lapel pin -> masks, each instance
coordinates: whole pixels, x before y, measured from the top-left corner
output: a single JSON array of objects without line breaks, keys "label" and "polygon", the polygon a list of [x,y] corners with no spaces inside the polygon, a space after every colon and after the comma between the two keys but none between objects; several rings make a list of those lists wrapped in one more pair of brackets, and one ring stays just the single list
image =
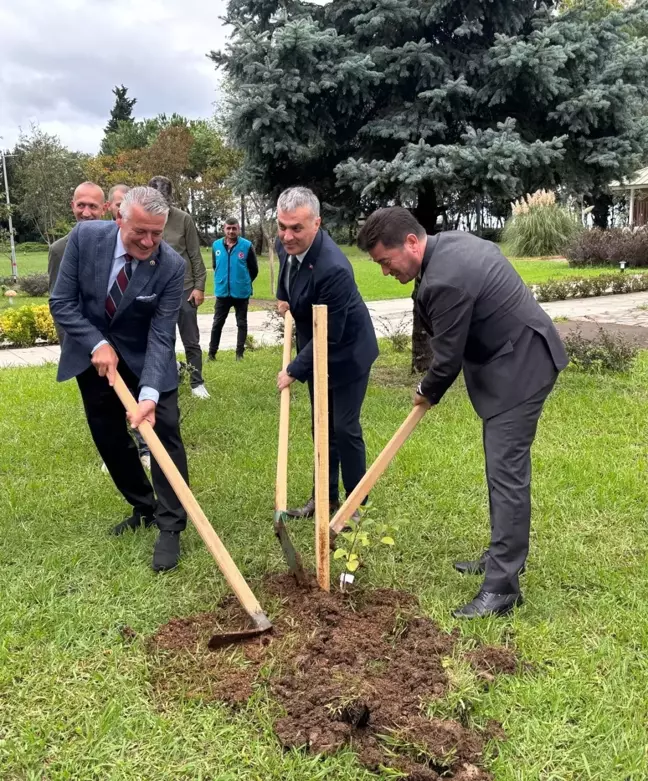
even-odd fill
[{"label": "lapel pin", "polygon": [[313,268],[313,266],[309,264],[309,270],[312,270]]},{"label": "lapel pin", "polygon": [[153,259],[150,260],[150,265],[153,266],[155,266],[156,265],[156,261]]}]

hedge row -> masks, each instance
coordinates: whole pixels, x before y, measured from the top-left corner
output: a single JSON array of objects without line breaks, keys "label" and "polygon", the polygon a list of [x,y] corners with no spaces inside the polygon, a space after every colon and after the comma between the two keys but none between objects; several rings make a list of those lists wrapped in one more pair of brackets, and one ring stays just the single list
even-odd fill
[{"label": "hedge row", "polygon": [[614,294],[639,292],[648,290],[648,273],[638,274],[618,273],[584,277],[574,277],[550,280],[547,282],[530,286],[539,302],[557,301],[575,298],[582,298]]},{"label": "hedge row", "polygon": [[27,306],[8,309],[0,313],[0,343],[7,341],[17,347],[26,347],[35,345],[38,340],[48,343],[57,343],[58,339],[52,317],[47,304],[37,306]]}]

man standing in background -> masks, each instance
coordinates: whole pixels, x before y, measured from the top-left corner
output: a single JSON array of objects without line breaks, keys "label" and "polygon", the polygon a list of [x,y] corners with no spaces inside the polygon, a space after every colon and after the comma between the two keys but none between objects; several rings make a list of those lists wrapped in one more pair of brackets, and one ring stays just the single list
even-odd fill
[{"label": "man standing in background", "polygon": [[130,187],[124,184],[115,184],[109,191],[107,205],[107,210],[111,213],[113,220],[116,220],[118,216],[120,207],[124,197],[130,189]]},{"label": "man standing in background", "polygon": [[[71,207],[76,222],[102,219],[105,211],[105,196],[103,190],[96,184],[92,182],[84,182],[75,189],[71,203]],[[63,256],[68,242],[69,234],[50,245],[48,255],[48,267],[49,289],[50,293],[53,291]],[[64,333],[57,327],[60,344]]]},{"label": "man standing in background", "polygon": [[203,303],[206,278],[206,269],[201,254],[198,232],[190,215],[172,205],[173,189],[170,179],[163,176],[155,176],[149,182],[148,186],[154,188],[163,195],[169,206],[169,214],[164,233],[164,240],[185,259],[186,269],[182,303],[178,319],[178,327],[191,373],[190,382],[193,396],[202,399],[209,399],[210,395],[205,387],[202,375],[202,355],[197,317],[197,309]]},{"label": "man standing in background", "polygon": [[241,360],[244,354],[247,331],[247,318],[249,299],[252,294],[252,284],[258,274],[258,264],[254,248],[250,241],[240,236],[240,228],[238,220],[233,216],[225,221],[225,237],[214,241],[212,248],[212,263],[215,274],[215,286],[216,303],[208,356],[208,360],[214,360],[219,347],[223,327],[231,308],[234,307],[237,325],[236,359]]}]

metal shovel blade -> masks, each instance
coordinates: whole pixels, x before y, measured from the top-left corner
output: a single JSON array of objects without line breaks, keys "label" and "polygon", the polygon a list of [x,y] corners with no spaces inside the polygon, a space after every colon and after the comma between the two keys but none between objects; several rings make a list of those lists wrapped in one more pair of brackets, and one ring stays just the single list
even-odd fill
[{"label": "metal shovel blade", "polygon": [[256,627],[251,629],[216,634],[212,636],[208,642],[208,647],[212,650],[214,650],[251,639],[272,630],[272,624],[265,614],[262,613],[252,617]]},{"label": "metal shovel blade", "polygon": [[286,561],[291,572],[300,586],[305,586],[309,583],[302,564],[300,556],[293,544],[290,538],[285,522],[285,514],[280,511],[276,511],[274,521],[274,531],[280,543]]}]

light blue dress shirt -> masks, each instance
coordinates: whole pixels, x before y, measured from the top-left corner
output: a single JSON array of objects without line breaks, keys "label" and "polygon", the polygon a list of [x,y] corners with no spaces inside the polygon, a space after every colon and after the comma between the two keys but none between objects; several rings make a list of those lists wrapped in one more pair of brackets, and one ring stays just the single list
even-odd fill
[{"label": "light blue dress shirt", "polygon": [[[118,231],[112,268],[109,276],[108,287],[106,293],[106,298],[111,289],[119,273],[126,263],[126,252],[121,237],[121,232]],[[139,401],[152,400],[157,404],[159,400],[159,391],[148,386],[142,386],[139,395]],[[106,340],[102,340],[92,349],[92,355],[101,346],[110,343]],[[139,260],[132,258],[132,273],[135,273]]]}]

